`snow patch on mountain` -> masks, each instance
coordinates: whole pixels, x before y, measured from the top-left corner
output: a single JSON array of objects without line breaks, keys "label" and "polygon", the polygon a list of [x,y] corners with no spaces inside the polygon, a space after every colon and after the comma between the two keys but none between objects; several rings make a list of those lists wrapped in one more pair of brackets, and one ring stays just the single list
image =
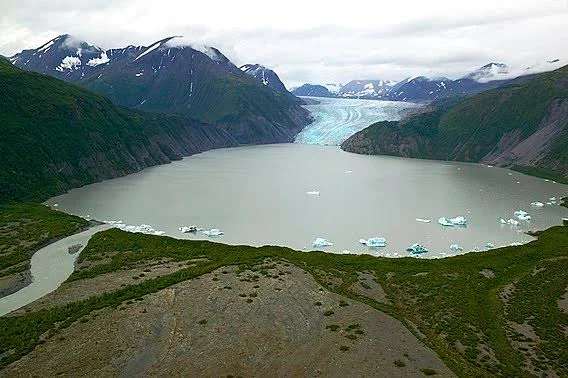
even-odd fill
[{"label": "snow patch on mountain", "polygon": [[65,70],[75,70],[79,69],[81,65],[81,61],[79,57],[73,56],[66,56],[62,61],[56,68],[56,70],[62,72]]},{"label": "snow patch on mountain", "polygon": [[107,55],[106,52],[103,51],[100,56],[99,58],[94,58],[90,59],[87,63],[88,66],[95,67],[102,64],[108,63],[110,60]]}]

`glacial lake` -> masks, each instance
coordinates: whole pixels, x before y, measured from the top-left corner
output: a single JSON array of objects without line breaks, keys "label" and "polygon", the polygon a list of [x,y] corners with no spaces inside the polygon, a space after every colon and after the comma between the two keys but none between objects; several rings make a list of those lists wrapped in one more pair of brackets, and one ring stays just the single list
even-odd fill
[{"label": "glacial lake", "polygon": [[[455,242],[462,245],[466,251],[484,247],[489,242],[497,246],[533,240],[523,232],[561,224],[561,218],[568,216],[568,210],[557,205],[549,205],[539,208],[530,206],[531,201],[548,202],[550,197],[568,195],[568,187],[503,169],[473,164],[358,155],[341,151],[339,147],[296,144],[281,144],[214,150],[165,165],[149,168],[139,173],[79,188],[49,200],[48,204],[70,213],[102,220],[120,220],[129,225],[149,224],[154,228],[176,238],[205,239],[231,244],[266,245],[279,245],[301,250],[312,250],[312,243],[316,237],[324,237],[335,244],[323,250],[338,253],[345,251],[384,256],[407,256],[406,248],[414,243],[421,243],[431,251],[422,257],[442,257],[454,254],[448,247]],[[223,236],[211,239],[202,233],[182,234],[177,228],[194,224],[206,229],[218,228],[225,232]],[[524,221],[517,227],[499,224],[499,218],[514,218],[513,212],[521,209],[533,216],[530,222]],[[443,227],[436,222],[440,216],[454,217],[464,215],[470,221],[467,227]],[[387,238],[387,247],[372,250],[359,243],[359,239],[377,236]],[[417,222],[416,218],[431,219],[431,223]],[[307,195],[308,191],[319,191],[320,195]]]}]

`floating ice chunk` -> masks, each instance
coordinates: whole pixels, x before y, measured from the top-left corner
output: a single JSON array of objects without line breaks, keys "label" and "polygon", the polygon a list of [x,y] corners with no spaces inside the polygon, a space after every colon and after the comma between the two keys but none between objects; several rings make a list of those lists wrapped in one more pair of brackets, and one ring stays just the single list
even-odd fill
[{"label": "floating ice chunk", "polygon": [[551,205],[554,203],[550,202],[546,202],[546,205]]},{"label": "floating ice chunk", "polygon": [[364,239],[360,239],[359,242],[369,247],[385,247],[386,245],[386,240],[385,238],[377,237],[373,237],[375,238]]},{"label": "floating ice chunk", "polygon": [[192,226],[183,226],[178,228],[179,231],[183,233],[194,233],[203,229],[192,224]]},{"label": "floating ice chunk", "polygon": [[453,227],[454,225],[455,224],[451,223],[449,219],[445,217],[441,217],[438,219],[438,223],[443,226]]},{"label": "floating ice chunk", "polygon": [[556,197],[550,197],[549,200],[552,201],[556,201]]},{"label": "floating ice chunk", "polygon": [[544,205],[543,203],[538,201],[533,201],[535,202],[531,202],[530,205],[534,207],[543,207]]},{"label": "floating ice chunk", "polygon": [[431,221],[430,219],[418,218],[414,219],[419,222],[428,223],[432,222]]},{"label": "floating ice chunk", "polygon": [[518,226],[519,224],[520,223],[516,220],[511,218],[507,221],[507,224],[514,226]]},{"label": "floating ice chunk", "polygon": [[165,231],[156,231],[155,230],[154,235],[160,236],[165,234]]},{"label": "floating ice chunk", "polygon": [[305,193],[308,195],[318,196],[320,195],[320,191],[309,191]]},{"label": "floating ice chunk", "polygon": [[213,228],[215,229],[207,230],[203,231],[204,234],[211,237],[212,236],[218,236],[223,235],[223,232],[219,229]]},{"label": "floating ice chunk", "polygon": [[485,244],[485,247],[489,249],[494,248],[495,246],[493,243],[489,242]]},{"label": "floating ice chunk", "polygon": [[210,237],[220,236],[224,234],[223,233],[220,229],[214,228],[210,230],[207,230],[203,231],[204,234]]},{"label": "floating ice chunk", "polygon": [[56,207],[60,206],[56,203],[52,205],[54,206],[52,207]]},{"label": "floating ice chunk", "polygon": [[453,252],[463,251],[463,247],[461,245],[457,244],[453,244],[451,245],[450,246],[450,250],[455,251]]},{"label": "floating ice chunk", "polygon": [[475,252],[480,252],[481,251],[479,247],[474,247],[472,251]]},{"label": "floating ice chunk", "polygon": [[312,244],[313,247],[317,248],[321,248],[331,246],[333,246],[333,243],[332,243],[326,239],[325,238],[317,237]]},{"label": "floating ice chunk", "polygon": [[345,173],[348,174],[352,173],[352,171],[350,170],[346,170]]},{"label": "floating ice chunk", "polygon": [[507,224],[507,221],[505,219],[501,218],[500,219],[500,224]]},{"label": "floating ice chunk", "polygon": [[409,252],[413,254],[420,254],[428,252],[428,250],[423,246],[420,244],[416,243],[411,246],[407,248],[407,252]]},{"label": "floating ice chunk", "polygon": [[438,219],[438,223],[443,226],[447,226],[451,227],[456,226],[466,226],[467,224],[467,220],[465,217],[461,216],[456,216],[458,217],[452,218],[442,217]]},{"label": "floating ice chunk", "polygon": [[514,212],[514,215],[518,218],[516,219],[523,220],[531,220],[532,218],[528,213],[522,210],[518,210]]}]

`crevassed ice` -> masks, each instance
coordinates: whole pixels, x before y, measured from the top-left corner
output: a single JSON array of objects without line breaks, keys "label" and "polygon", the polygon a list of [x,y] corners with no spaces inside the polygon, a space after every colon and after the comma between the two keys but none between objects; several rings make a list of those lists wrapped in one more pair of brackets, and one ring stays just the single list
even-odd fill
[{"label": "crevassed ice", "polygon": [[307,105],[306,108],[311,111],[315,121],[306,127],[296,136],[295,143],[318,145],[339,145],[352,135],[372,124],[379,121],[393,121],[398,120],[411,109],[420,105],[414,103],[370,100],[346,99],[318,99],[321,103],[317,105]]}]

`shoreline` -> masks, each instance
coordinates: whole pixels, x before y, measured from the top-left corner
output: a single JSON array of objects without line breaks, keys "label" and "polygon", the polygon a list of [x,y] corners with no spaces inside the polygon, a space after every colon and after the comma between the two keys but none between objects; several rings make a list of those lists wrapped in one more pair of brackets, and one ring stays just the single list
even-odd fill
[{"label": "shoreline", "polygon": [[[0,278],[0,281],[8,281],[7,285],[0,288],[0,300],[21,290],[30,285],[33,281],[31,271],[31,259],[35,253],[48,246],[66,238],[88,230],[104,223],[94,220],[89,220],[89,224],[88,227],[84,227],[79,229],[73,234],[65,236],[52,238],[47,241],[42,243],[32,250],[29,251],[29,259],[27,263],[27,268],[24,272],[19,272],[6,276]],[[66,214],[73,215],[68,213],[64,212]],[[14,279],[9,279],[13,277]]]}]

